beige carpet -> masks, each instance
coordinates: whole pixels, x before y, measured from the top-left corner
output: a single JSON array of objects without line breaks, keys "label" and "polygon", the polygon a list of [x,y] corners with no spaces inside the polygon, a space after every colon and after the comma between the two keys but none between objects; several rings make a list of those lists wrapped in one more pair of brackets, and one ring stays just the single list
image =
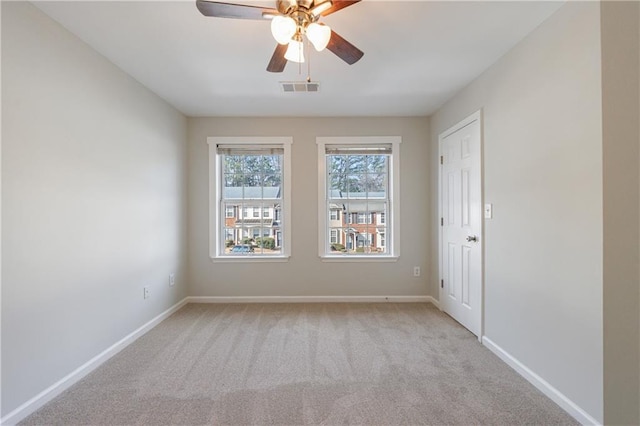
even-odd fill
[{"label": "beige carpet", "polygon": [[63,425],[136,425],[263,424],[296,425],[300,424],[435,425],[455,424],[460,425],[577,424],[572,418],[481,345],[476,338],[450,318],[428,304],[240,304],[226,305],[190,304],[162,323],[80,382],[22,422],[26,425],[56,424]]}]

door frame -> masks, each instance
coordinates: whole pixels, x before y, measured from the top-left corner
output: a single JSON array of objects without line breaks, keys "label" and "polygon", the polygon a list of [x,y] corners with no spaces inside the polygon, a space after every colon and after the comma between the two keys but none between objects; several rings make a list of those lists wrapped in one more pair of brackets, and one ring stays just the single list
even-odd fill
[{"label": "door frame", "polygon": [[[482,338],[484,334],[485,317],[484,312],[485,284],[485,274],[484,213],[484,138],[483,111],[480,109],[439,134],[438,139],[438,155],[437,159],[438,175],[438,262],[438,288],[439,292],[438,297],[440,303],[443,299],[443,248],[443,226],[440,224],[443,217],[443,201],[442,186],[443,180],[440,159],[443,155],[443,140],[448,136],[478,120],[479,141],[480,145],[480,184],[481,212],[480,229],[479,233],[480,237],[480,254],[481,258],[480,265],[481,270],[480,277],[480,293],[481,297],[479,305],[480,313],[480,331],[478,335],[478,341],[482,343]],[[439,303],[439,309],[443,312],[443,304]]]}]

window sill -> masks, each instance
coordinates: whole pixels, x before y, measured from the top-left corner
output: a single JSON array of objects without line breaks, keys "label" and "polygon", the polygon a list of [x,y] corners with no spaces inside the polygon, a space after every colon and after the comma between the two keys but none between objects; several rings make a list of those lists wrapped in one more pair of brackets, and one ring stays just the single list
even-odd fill
[{"label": "window sill", "polygon": [[279,263],[288,262],[291,256],[256,256],[248,255],[246,256],[228,256],[210,257],[210,261],[213,263]]},{"label": "window sill", "polygon": [[399,258],[398,256],[381,256],[361,255],[363,256],[355,255],[340,255],[332,256],[328,255],[326,256],[320,256],[322,262],[341,262],[345,263],[374,262],[397,262]]}]

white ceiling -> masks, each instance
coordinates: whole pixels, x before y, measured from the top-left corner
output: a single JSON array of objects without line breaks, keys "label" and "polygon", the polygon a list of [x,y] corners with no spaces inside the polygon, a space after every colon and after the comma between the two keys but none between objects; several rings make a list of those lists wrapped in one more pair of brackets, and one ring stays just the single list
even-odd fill
[{"label": "white ceiling", "polygon": [[[321,84],[321,93],[282,93],[278,81],[305,80],[307,76],[306,63],[299,75],[298,65],[290,62],[282,74],[272,74],[265,70],[276,44],[270,33],[269,22],[205,17],[200,14],[193,1],[90,1],[36,2],[35,5],[126,72],[188,116],[428,116],[491,65],[561,6],[563,2],[515,1],[484,2],[432,1],[384,1],[366,0],[326,17],[322,21],[363,51],[366,55],[351,67],[328,51],[311,53],[311,78]],[[276,1],[259,3],[232,0],[233,3],[259,4],[274,7]]]}]

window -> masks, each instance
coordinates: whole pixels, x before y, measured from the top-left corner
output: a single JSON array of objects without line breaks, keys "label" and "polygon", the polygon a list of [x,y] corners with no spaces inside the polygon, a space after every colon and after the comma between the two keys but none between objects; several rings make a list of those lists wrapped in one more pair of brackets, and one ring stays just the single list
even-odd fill
[{"label": "window", "polygon": [[371,224],[371,217],[372,213],[361,212],[357,212],[357,223],[360,224]]},{"label": "window", "polygon": [[[213,260],[236,261],[270,261],[288,259],[290,252],[290,226],[289,222],[290,190],[290,156],[291,138],[276,137],[264,138],[228,138],[208,137],[210,168],[210,256]],[[275,220],[270,219],[272,209]]]},{"label": "window", "polygon": [[[317,137],[320,174],[319,191],[321,211],[319,218],[319,255],[326,260],[393,259],[399,257],[399,150],[401,141],[401,137]],[[345,245],[340,245],[341,250],[336,250],[336,244],[341,242]],[[343,212],[341,222],[339,212]]]}]

